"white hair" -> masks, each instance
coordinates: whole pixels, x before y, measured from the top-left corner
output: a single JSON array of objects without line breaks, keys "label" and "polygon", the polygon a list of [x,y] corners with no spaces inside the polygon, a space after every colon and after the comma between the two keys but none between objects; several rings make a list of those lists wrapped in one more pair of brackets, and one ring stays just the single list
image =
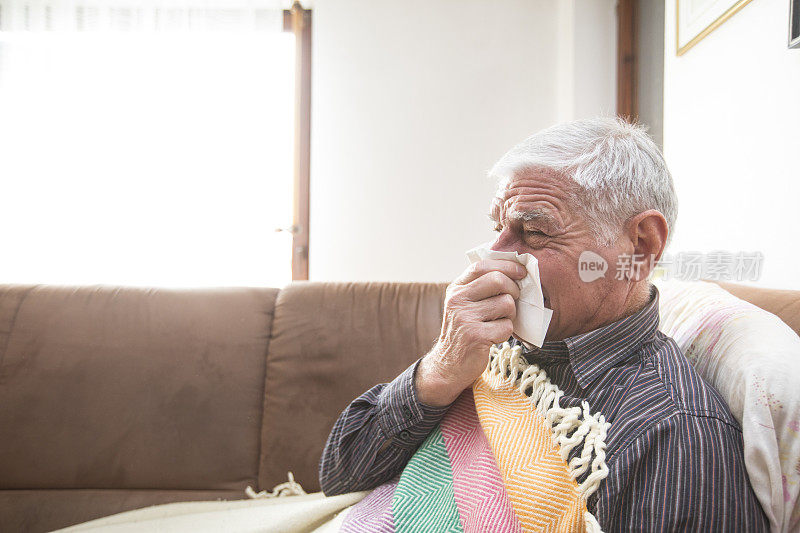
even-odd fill
[{"label": "white hair", "polygon": [[489,172],[489,176],[499,180],[501,186],[517,173],[534,168],[550,169],[571,180],[577,185],[577,199],[594,228],[598,243],[608,245],[618,236],[624,222],[634,215],[650,209],[658,210],[665,217],[668,227],[668,242],[672,235],[677,213],[677,201],[672,179],[660,150],[646,132],[646,126],[629,123],[618,117],[599,117],[555,125],[530,136],[506,153]]}]

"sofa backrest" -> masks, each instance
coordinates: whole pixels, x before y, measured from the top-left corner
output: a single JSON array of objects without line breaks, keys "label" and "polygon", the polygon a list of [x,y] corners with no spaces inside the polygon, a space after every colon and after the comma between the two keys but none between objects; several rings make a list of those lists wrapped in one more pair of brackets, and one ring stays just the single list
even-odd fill
[{"label": "sofa backrest", "polygon": [[735,296],[778,316],[800,336],[800,291],[763,288],[725,282],[716,283]]},{"label": "sofa backrest", "polygon": [[257,485],[266,357],[278,289],[242,288],[179,290],[133,288],[0,285],[0,522],[2,531],[50,529],[139,506],[185,499],[242,498],[245,485]]},{"label": "sofa backrest", "polygon": [[[430,349],[439,333],[446,283],[325,283],[297,282],[281,290],[265,288],[155,289],[98,286],[0,285],[0,523],[4,531],[45,531],[130,509],[176,501],[244,498],[244,488],[269,489],[285,480],[289,470],[308,492],[319,490],[317,470],[322,447],[335,420],[348,403],[376,383],[388,382]],[[748,290],[742,296],[779,315],[796,330],[800,327],[800,292]]]},{"label": "sofa backrest", "polygon": [[445,284],[422,283],[322,283],[305,282],[293,284],[282,290],[277,300],[273,332],[267,361],[261,465],[259,478],[260,486],[269,488],[285,480],[289,469],[307,491],[318,491],[318,462],[328,434],[341,411],[354,399],[375,384],[390,381],[431,348],[440,331]]}]

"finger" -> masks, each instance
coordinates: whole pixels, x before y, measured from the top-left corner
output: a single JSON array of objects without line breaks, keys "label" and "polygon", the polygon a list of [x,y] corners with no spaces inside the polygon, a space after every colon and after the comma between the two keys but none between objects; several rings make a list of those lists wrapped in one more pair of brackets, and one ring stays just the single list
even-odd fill
[{"label": "finger", "polygon": [[493,321],[504,318],[508,318],[512,320],[516,317],[516,304],[513,298],[508,294],[503,294],[488,298],[476,303],[478,316],[482,321],[487,322]]},{"label": "finger", "polygon": [[520,294],[520,289],[516,282],[505,274],[498,271],[491,271],[470,283],[463,291],[464,296],[473,301],[478,301],[498,295],[503,294],[509,294],[515,299],[519,298]]},{"label": "finger", "polygon": [[498,271],[513,279],[523,279],[527,273],[527,269],[515,261],[498,259],[488,259],[472,263],[454,282],[458,284],[465,285],[491,271]]},{"label": "finger", "polygon": [[488,322],[484,322],[483,327],[485,328],[484,333],[487,339],[489,340],[494,344],[498,344],[507,341],[513,332],[513,324],[511,320],[507,318],[502,318],[500,319]]}]

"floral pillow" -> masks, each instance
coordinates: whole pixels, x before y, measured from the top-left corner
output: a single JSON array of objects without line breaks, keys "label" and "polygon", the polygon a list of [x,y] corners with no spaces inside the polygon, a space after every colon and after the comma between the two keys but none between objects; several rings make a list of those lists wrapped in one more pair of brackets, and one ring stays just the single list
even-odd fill
[{"label": "floral pillow", "polygon": [[655,281],[660,293],[661,331],[672,337],[705,380],[725,398],[733,414],[742,425],[746,466],[754,490],[771,523],[773,531],[794,531],[800,528],[800,355],[800,337],[778,317],[736,297],[712,282]]}]

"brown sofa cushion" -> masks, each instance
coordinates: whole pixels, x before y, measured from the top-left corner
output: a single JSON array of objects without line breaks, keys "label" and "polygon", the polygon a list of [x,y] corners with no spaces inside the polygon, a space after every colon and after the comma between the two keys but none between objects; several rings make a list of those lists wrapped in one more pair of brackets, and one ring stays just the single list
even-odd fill
[{"label": "brown sofa cushion", "polygon": [[797,333],[800,335],[800,291],[763,288],[725,282],[716,282],[722,287],[732,294],[778,316]]},{"label": "brown sofa cushion", "polygon": [[[143,506],[176,501],[243,498],[246,484],[260,491],[285,481],[289,469],[309,492],[318,490],[317,463],[331,426],[349,402],[376,383],[389,381],[431,348],[441,324],[445,283],[299,283],[282,289],[238,288],[175,290],[93,286],[79,287],[0,285],[0,531],[44,531]],[[779,315],[797,330],[800,325],[800,292],[742,288],[723,284],[729,291]]]},{"label": "brown sofa cushion", "polygon": [[356,397],[377,383],[389,381],[431,348],[440,330],[445,284],[361,283],[307,283],[294,283],[281,291],[277,302],[267,367],[260,481],[260,487],[271,487],[284,480],[289,469],[307,491],[319,491],[317,463],[329,432],[341,411]]},{"label": "brown sofa cushion", "polygon": [[126,288],[0,285],[0,489],[166,489],[241,490],[257,481],[265,360],[276,289],[239,288],[180,290]]}]

